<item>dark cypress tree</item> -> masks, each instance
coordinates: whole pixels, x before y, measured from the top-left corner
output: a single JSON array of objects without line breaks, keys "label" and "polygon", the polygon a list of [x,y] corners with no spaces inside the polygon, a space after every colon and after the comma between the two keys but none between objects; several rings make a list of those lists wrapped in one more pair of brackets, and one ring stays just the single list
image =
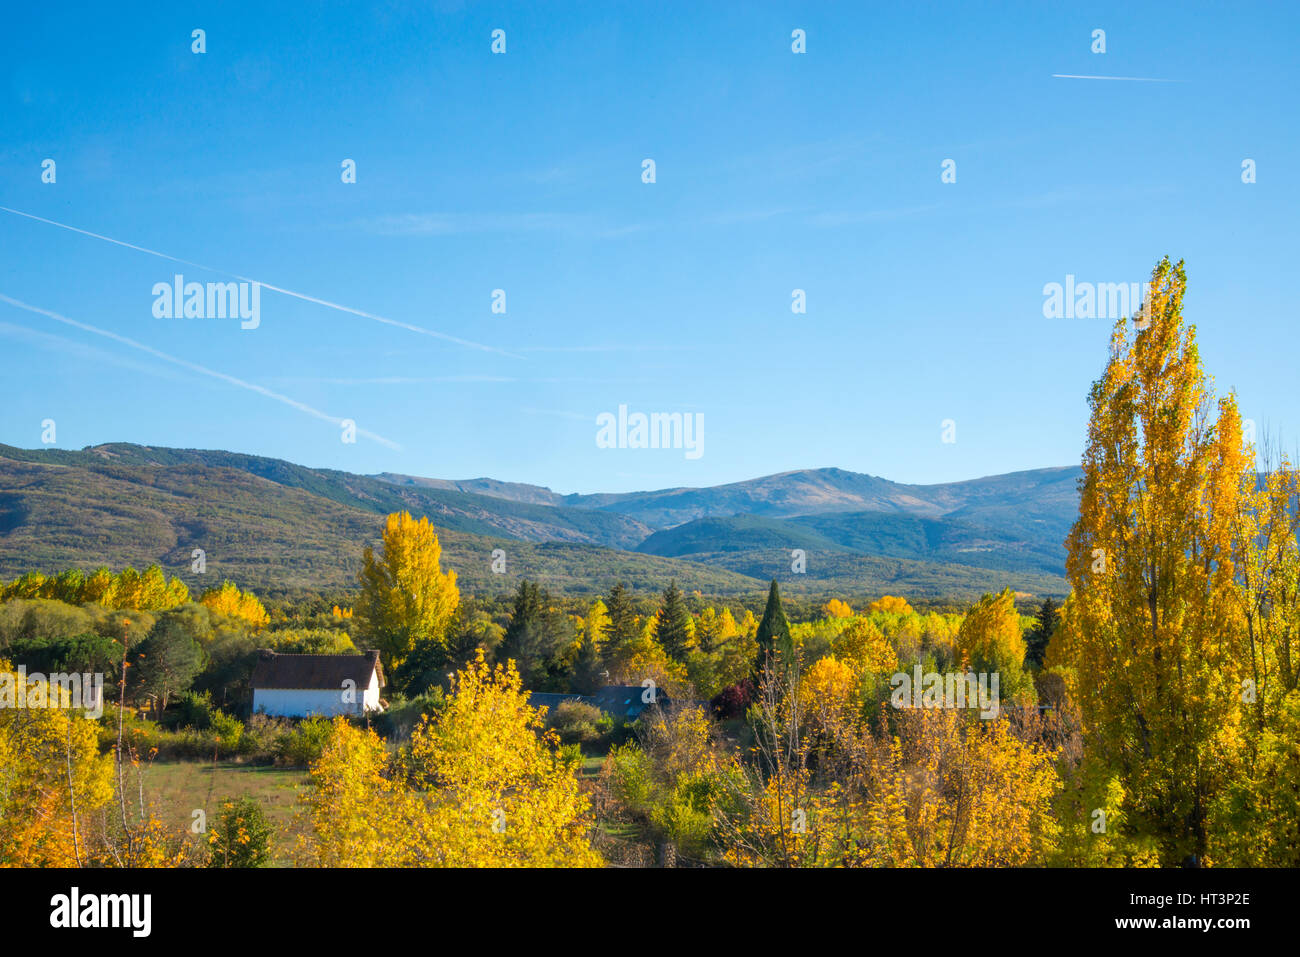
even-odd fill
[{"label": "dark cypress tree", "polygon": [[1051,597],[1047,597],[1043,602],[1039,610],[1037,623],[1026,636],[1026,665],[1032,665],[1036,668],[1042,667],[1048,645],[1059,623],[1059,610]]},{"label": "dark cypress tree", "polygon": [[776,580],[772,580],[764,613],[757,630],[758,656],[756,667],[760,679],[768,673],[770,664],[780,663],[782,667],[789,667],[793,660],[793,640],[791,635],[790,624],[783,609]]},{"label": "dark cypress tree", "polygon": [[657,614],[657,639],[667,654],[676,660],[683,661],[691,643],[691,619],[681,591],[674,580],[663,593],[660,607]]},{"label": "dark cypress tree", "polygon": [[639,634],[636,621],[637,615],[630,596],[623,583],[620,582],[614,585],[605,601],[609,619],[604,635],[606,648],[611,649],[624,642],[636,638]]}]

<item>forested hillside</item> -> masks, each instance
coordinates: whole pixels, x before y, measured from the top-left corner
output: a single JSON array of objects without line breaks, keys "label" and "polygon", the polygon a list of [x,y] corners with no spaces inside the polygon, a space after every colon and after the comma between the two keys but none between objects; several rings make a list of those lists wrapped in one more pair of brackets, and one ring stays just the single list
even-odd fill
[{"label": "forested hillside", "polygon": [[[992,585],[1035,594],[1064,594],[1062,541],[1068,524],[1063,491],[1073,470],[1047,470],[950,486],[908,487],[832,469],[811,485],[807,473],[787,473],[738,487],[562,498],[566,505],[519,501],[531,487],[477,480],[459,483],[369,477],[237,453],[107,444],[80,450],[26,450],[0,445],[0,576],[40,568],[145,566],[155,562],[187,580],[193,548],[203,549],[213,567],[264,592],[354,587],[356,574],[346,558],[356,542],[374,539],[381,516],[400,509],[431,518],[463,579],[477,590],[505,592],[525,575],[558,590],[590,594],[621,578],[637,589],[655,590],[668,577],[705,594],[757,594],[774,577],[796,592],[864,594],[903,589],[918,597],[970,599]],[[681,517],[682,509],[653,503],[688,499],[706,513],[748,503],[762,512],[814,509],[788,518],[759,514],[696,519],[674,527],[653,527],[642,519]],[[504,574],[490,571],[491,554],[499,548],[507,554]],[[961,517],[923,518],[909,510],[939,514],[944,508]],[[886,511],[862,510],[865,502],[890,506]],[[864,490],[894,488],[893,499]],[[795,571],[794,550],[805,552],[801,569]],[[896,489],[927,489],[927,499]],[[779,485],[784,506],[772,505]],[[1003,509],[1008,521],[991,521]]]}]

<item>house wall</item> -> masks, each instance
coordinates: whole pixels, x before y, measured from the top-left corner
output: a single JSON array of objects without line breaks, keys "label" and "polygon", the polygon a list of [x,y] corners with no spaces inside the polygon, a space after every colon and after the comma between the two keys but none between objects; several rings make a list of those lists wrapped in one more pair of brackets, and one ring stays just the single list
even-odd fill
[{"label": "house wall", "polygon": [[377,711],[381,710],[380,699],[380,687],[377,673],[372,672],[370,684],[365,690],[363,698],[364,711]]},{"label": "house wall", "polygon": [[290,689],[259,689],[253,691],[253,713],[263,712],[271,716],[302,717],[312,715],[333,716],[343,714],[360,714],[369,702],[369,692],[356,695],[356,700],[350,704],[344,704],[342,690]]}]

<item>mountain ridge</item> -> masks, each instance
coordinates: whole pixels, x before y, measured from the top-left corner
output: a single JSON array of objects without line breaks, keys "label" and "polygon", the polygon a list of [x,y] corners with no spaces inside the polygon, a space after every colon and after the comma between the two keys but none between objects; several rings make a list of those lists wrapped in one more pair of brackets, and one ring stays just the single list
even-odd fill
[{"label": "mountain ridge", "polygon": [[[11,576],[34,567],[153,562],[188,568],[189,547],[215,542],[245,583],[276,587],[351,587],[361,547],[376,541],[384,513],[399,510],[428,515],[469,587],[492,589],[509,583],[487,572],[493,548],[507,551],[509,568],[562,589],[601,591],[614,575],[654,589],[675,576],[691,588],[729,594],[758,589],[771,577],[797,588],[855,592],[880,588],[967,596],[1003,584],[1038,593],[1064,594],[1062,541],[1076,510],[1075,468],[1056,467],[928,486],[909,485],[837,468],[793,470],[722,486],[564,495],[536,486],[493,479],[447,480],[387,473],[363,475],[236,452],[106,443],[77,450],[0,448],[0,574]],[[791,572],[793,549],[807,554],[806,574]]]}]

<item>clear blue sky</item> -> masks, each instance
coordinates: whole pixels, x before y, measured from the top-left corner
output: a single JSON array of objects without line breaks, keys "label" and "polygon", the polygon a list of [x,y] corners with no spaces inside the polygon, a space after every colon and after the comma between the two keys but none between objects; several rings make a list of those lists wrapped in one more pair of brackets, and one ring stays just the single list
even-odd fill
[{"label": "clear blue sky", "polygon": [[[237,450],[347,470],[530,481],[567,492],[714,484],[795,468],[835,466],[918,483],[1079,462],[1089,385],[1103,366],[1110,320],[1043,318],[1045,282],[1140,282],[1163,253],[1188,260],[1187,310],[1218,388],[1239,390],[1243,413],[1296,447],[1299,325],[1294,295],[1300,156],[1295,107],[1300,19],[1296,4],[617,4],[228,4],[87,7],[76,15],[39,3],[12,7],[0,43],[0,205],[493,349],[480,350],[263,289],[260,329],[244,331],[233,320],[155,319],[151,286],[178,273],[204,283],[225,277],[9,213],[0,213],[0,294],[148,347],[153,353],[0,301],[0,441],[36,448],[48,417],[64,449],[109,441]],[[597,449],[595,416],[618,409],[702,413],[705,451]],[[157,352],[233,377],[389,440],[342,443],[338,426],[246,387],[166,361]],[[1054,79],[1053,74],[1150,78],[1169,81]],[[792,289],[807,290],[807,315],[790,313]],[[507,54],[491,54],[492,29],[506,30]],[[341,161],[357,161],[357,184],[340,182]],[[791,53],[792,29],[806,30],[807,54]],[[494,288],[506,290],[506,315],[489,311]],[[1244,158],[1256,160],[1258,183],[1240,182]],[[191,53],[192,29],[206,30],[207,53]],[[656,160],[657,183],[641,183],[642,159]],[[940,422],[955,419],[957,442],[940,442]],[[940,183],[943,160],[956,160],[957,183]],[[43,159],[57,161],[55,184],[40,182]],[[1091,53],[1092,30],[1105,29],[1107,52]]]}]

